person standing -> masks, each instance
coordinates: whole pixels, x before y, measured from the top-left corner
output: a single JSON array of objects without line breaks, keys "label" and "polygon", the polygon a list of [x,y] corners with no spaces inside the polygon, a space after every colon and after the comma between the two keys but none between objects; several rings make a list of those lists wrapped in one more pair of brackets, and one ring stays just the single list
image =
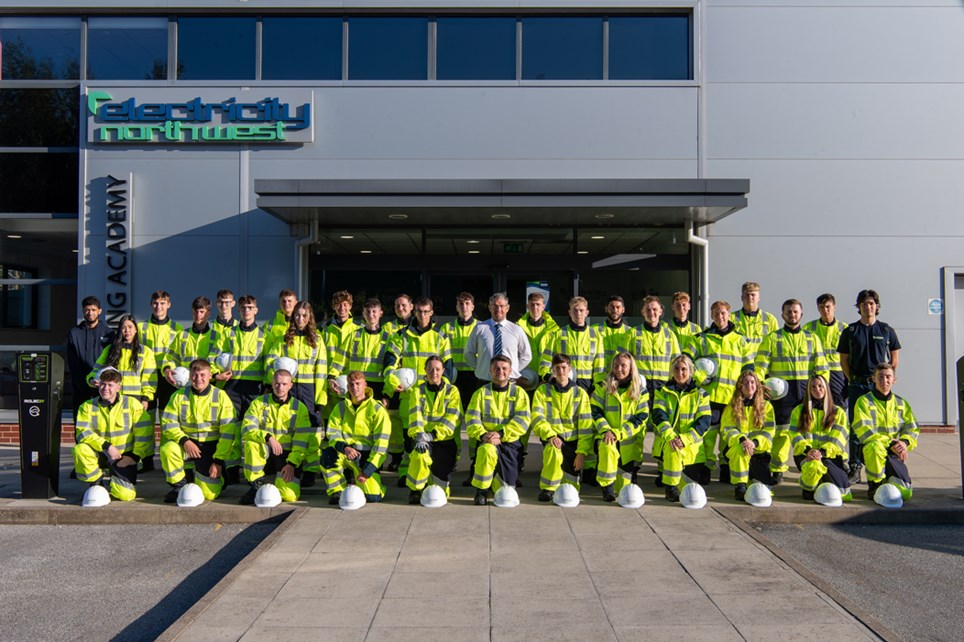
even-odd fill
[{"label": "person standing", "polygon": [[779,327],[778,321],[774,315],[760,309],[760,284],[755,282],[746,282],[742,285],[741,292],[742,308],[732,315],[736,332],[746,337],[750,346],[749,361],[753,361],[760,344],[766,335],[777,331]]},{"label": "person standing", "polygon": [[591,394],[595,385],[601,382],[605,377],[606,367],[604,357],[605,352],[603,339],[595,327],[588,325],[588,303],[585,298],[577,296],[572,298],[569,303],[569,323],[564,326],[545,343],[539,366],[539,376],[544,381],[551,380],[551,362],[553,354],[560,353],[568,354],[572,362],[573,377],[578,385]]},{"label": "person standing", "polygon": [[[152,315],[148,321],[141,322],[138,327],[138,333],[141,344],[152,351],[157,364],[163,363],[177,338],[184,332],[184,327],[170,318],[169,314],[172,302],[170,294],[164,290],[158,290],[152,293],[151,300]],[[161,424],[161,415],[171,397],[177,389],[172,383],[162,376],[158,376],[155,383],[156,391],[149,404],[148,410],[154,414],[156,410],[157,420]],[[155,471],[153,442],[150,453],[141,460],[141,472]]]},{"label": "person standing", "polygon": [[298,301],[297,295],[293,290],[286,288],[281,290],[278,297],[279,307],[272,319],[266,322],[263,327],[265,348],[266,353],[273,349],[283,338],[288,329],[294,308]]},{"label": "person standing", "polygon": [[474,369],[467,364],[465,357],[465,347],[472,332],[479,322],[474,316],[475,302],[474,296],[468,292],[460,292],[456,298],[456,318],[442,326],[440,331],[449,341],[453,361],[457,376],[454,383],[458,390],[463,403],[467,403],[473,393],[479,386],[479,382],[475,375]]},{"label": "person standing", "polygon": [[464,350],[465,363],[473,369],[480,383],[491,381],[490,362],[496,356],[505,356],[510,362],[510,379],[515,382],[520,376],[521,370],[528,366],[533,359],[528,336],[518,325],[508,320],[509,302],[506,293],[494,293],[490,298],[488,307],[492,318],[477,324],[467,340]]},{"label": "person standing", "polygon": [[212,324],[215,337],[216,352],[222,352],[230,342],[231,330],[238,325],[238,319],[234,317],[233,310],[236,305],[235,296],[231,290],[223,289],[217,292],[215,303],[218,311],[217,315]]},{"label": "person standing", "polygon": [[[545,311],[545,296],[539,292],[530,292],[527,297],[526,312],[517,323],[529,339],[530,353],[536,362],[540,359],[546,343],[550,337],[559,331],[558,324],[549,313]],[[538,363],[536,363],[533,370],[538,370]]]},{"label": "person standing", "polygon": [[84,402],[97,396],[96,392],[86,384],[86,375],[94,369],[97,359],[103,350],[113,342],[113,331],[101,318],[102,309],[99,299],[94,296],[86,296],[81,303],[82,321],[69,330],[67,337],[67,363],[71,378],[72,400],[72,414],[76,423],[79,408]]},{"label": "person standing", "polygon": [[689,293],[678,291],[673,294],[672,305],[674,316],[670,326],[676,337],[681,349],[684,348],[686,343],[693,337],[699,334],[702,330],[699,325],[689,320],[689,315],[691,308],[691,298]]},{"label": "person standing", "polygon": [[[843,373],[848,381],[848,411],[850,422],[854,422],[854,407],[857,399],[874,390],[874,369],[881,364],[890,364],[895,372],[898,366],[900,343],[896,332],[887,324],[879,320],[880,300],[877,291],[866,289],[857,293],[856,304],[861,317],[858,321],[847,326],[841,333],[837,348]],[[862,448],[855,432],[850,433],[850,480],[852,484],[859,483],[864,462]]]},{"label": "person standing", "polygon": [[625,313],[625,303],[623,297],[616,295],[611,295],[605,307],[606,321],[594,326],[602,338],[603,344],[604,369],[609,367],[616,354],[620,352],[631,352],[634,335],[634,329],[623,321],[623,317]]},{"label": "person standing", "polygon": [[816,302],[820,317],[804,324],[803,329],[817,335],[820,339],[824,349],[826,359],[829,369],[829,386],[835,406],[846,409],[848,405],[847,392],[847,383],[840,364],[841,359],[837,349],[841,335],[847,324],[836,319],[835,314],[836,305],[834,296],[828,292],[818,296]]}]

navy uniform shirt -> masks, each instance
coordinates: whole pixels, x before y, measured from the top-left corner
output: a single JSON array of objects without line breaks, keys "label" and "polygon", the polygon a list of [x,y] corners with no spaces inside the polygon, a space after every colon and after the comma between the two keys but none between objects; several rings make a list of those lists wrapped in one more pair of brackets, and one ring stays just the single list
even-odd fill
[{"label": "navy uniform shirt", "polygon": [[877,321],[871,325],[867,325],[858,320],[843,330],[840,336],[837,351],[848,359],[848,363],[852,380],[868,379],[873,376],[875,365],[891,362],[891,352],[901,348],[896,332],[887,324]]}]

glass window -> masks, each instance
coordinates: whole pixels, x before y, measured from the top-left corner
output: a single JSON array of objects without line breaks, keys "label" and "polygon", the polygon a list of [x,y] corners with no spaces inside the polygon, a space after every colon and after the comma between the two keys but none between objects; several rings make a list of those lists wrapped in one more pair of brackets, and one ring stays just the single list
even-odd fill
[{"label": "glass window", "polygon": [[88,21],[88,79],[101,80],[129,79],[134,80],[163,80],[167,78],[168,34],[168,19],[161,17],[90,17]]},{"label": "glass window", "polygon": [[651,16],[615,17],[609,19],[609,79],[632,79],[675,80],[692,78],[692,53],[690,20],[688,15],[655,15]]},{"label": "glass window", "polygon": [[[9,328],[37,328],[36,314],[37,300],[36,292],[38,285],[10,284],[0,285],[0,318],[2,327]],[[5,279],[32,279],[37,278],[36,271],[26,268],[0,265],[0,275]]]},{"label": "glass window", "polygon": [[267,17],[262,19],[262,78],[270,80],[297,80],[301,79],[338,80],[342,78],[342,18]]},{"label": "glass window", "polygon": [[0,175],[4,185],[16,185],[18,189],[0,189],[0,212],[13,213],[61,213],[76,214],[78,210],[78,153],[16,153],[0,154]]},{"label": "glass window", "polygon": [[436,48],[437,78],[444,80],[514,80],[516,76],[516,19],[511,17],[446,17],[437,19],[437,44]]},{"label": "glass window", "polygon": [[78,126],[79,88],[69,89],[38,89],[16,88],[0,89],[0,146],[19,147],[77,147],[79,138]]},{"label": "glass window", "polygon": [[254,79],[256,58],[255,45],[256,19],[252,17],[204,17],[192,18],[180,17],[177,23],[178,60],[177,78],[181,80],[233,80]]},{"label": "glass window", "polygon": [[603,17],[523,17],[522,22],[522,78],[528,80],[602,80],[603,64]]},{"label": "glass window", "polygon": [[0,52],[3,58],[0,67],[0,80],[29,79],[80,79],[80,18],[0,17]]},{"label": "glass window", "polygon": [[427,80],[427,48],[428,20],[424,17],[350,17],[349,22],[349,80]]}]

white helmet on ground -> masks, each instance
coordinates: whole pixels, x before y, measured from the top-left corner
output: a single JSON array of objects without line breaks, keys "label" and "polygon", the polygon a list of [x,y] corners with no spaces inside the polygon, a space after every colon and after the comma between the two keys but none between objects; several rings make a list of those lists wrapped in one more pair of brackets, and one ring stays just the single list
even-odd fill
[{"label": "white helmet on ground", "polygon": [[880,485],[877,489],[874,496],[874,501],[879,505],[886,508],[901,508],[903,504],[903,498],[899,488],[895,485],[888,482]]},{"label": "white helmet on ground", "polygon": [[894,476],[891,476],[887,478],[886,482],[897,487],[904,501],[911,499],[912,495],[912,486],[909,482],[905,482],[898,477]]},{"label": "white helmet on ground", "polygon": [[417,378],[415,370],[411,368],[399,368],[396,372],[397,377],[403,390],[407,390],[415,384]]},{"label": "white helmet on ground", "polygon": [[[538,387],[540,380],[537,373],[532,368],[525,368],[520,371],[520,376],[521,378],[518,383],[524,389],[528,391],[534,390]],[[525,382],[522,381],[523,378]]]},{"label": "white helmet on ground", "polygon": [[342,374],[334,379],[335,384],[340,391],[340,395],[343,397],[347,395],[348,387],[348,382],[347,375]]},{"label": "white helmet on ground", "polygon": [[514,486],[503,485],[495,494],[494,505],[500,508],[512,508],[518,506],[520,502],[518,494]]},{"label": "white helmet on ground", "polygon": [[111,501],[109,493],[102,485],[98,484],[88,488],[83,495],[82,502],[82,507],[98,507],[107,506]]},{"label": "white helmet on ground", "polygon": [[750,505],[756,507],[769,507],[772,503],[772,491],[765,485],[757,480],[749,485],[745,494],[744,499]]},{"label": "white helmet on ground", "polygon": [[824,482],[817,487],[814,493],[814,498],[816,502],[822,505],[830,507],[840,507],[843,503],[840,488],[834,484],[829,482]]},{"label": "white helmet on ground", "polygon": [[288,357],[280,357],[275,359],[272,365],[272,371],[275,372],[279,370],[285,370],[289,372],[294,379],[297,375],[298,367],[298,363],[295,359]]},{"label": "white helmet on ground", "polygon": [[435,483],[426,487],[423,491],[420,500],[421,506],[428,508],[439,508],[447,505],[447,498],[444,489]]},{"label": "white helmet on ground", "polygon": [[229,352],[220,352],[215,358],[215,362],[217,366],[221,369],[226,371],[231,367],[233,358],[232,360],[233,355]]},{"label": "white helmet on ground", "polygon": [[177,497],[177,505],[180,507],[193,507],[200,506],[204,501],[204,497],[202,489],[196,483],[188,483],[181,488]]},{"label": "white helmet on ground", "polygon": [[700,357],[694,363],[695,369],[704,373],[707,378],[711,378],[717,373],[717,364],[711,359],[704,357]]},{"label": "white helmet on ground", "polygon": [[635,484],[628,484],[621,489],[616,501],[621,507],[635,509],[639,508],[644,505],[645,501],[644,495],[640,487]]},{"label": "white helmet on ground", "polygon": [[572,484],[568,483],[562,483],[553,494],[552,502],[559,506],[565,508],[570,508],[578,506],[580,502],[579,490]]},{"label": "white helmet on ground", "polygon": [[365,506],[367,502],[364,492],[358,485],[349,485],[342,493],[339,502],[339,507],[343,510],[356,510]]},{"label": "white helmet on ground", "polygon": [[175,385],[182,388],[188,385],[190,381],[190,372],[187,367],[179,366],[172,371],[172,375],[174,380]]},{"label": "white helmet on ground", "polygon": [[694,509],[701,509],[706,505],[707,499],[705,491],[701,485],[697,483],[688,483],[682,490],[680,496],[680,502],[685,508]]},{"label": "white helmet on ground", "polygon": [[257,507],[264,508],[272,508],[282,503],[281,493],[274,483],[262,485],[257,491],[254,502]]},{"label": "white helmet on ground", "polygon": [[789,390],[788,383],[783,379],[776,377],[769,377],[763,383],[765,391],[769,393],[769,400],[778,400],[784,398],[787,394]]}]

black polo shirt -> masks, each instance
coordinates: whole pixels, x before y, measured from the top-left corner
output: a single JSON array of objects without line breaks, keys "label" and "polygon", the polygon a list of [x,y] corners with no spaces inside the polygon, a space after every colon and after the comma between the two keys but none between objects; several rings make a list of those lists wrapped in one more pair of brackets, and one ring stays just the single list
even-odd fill
[{"label": "black polo shirt", "polygon": [[878,321],[868,326],[859,320],[845,327],[840,336],[837,351],[848,359],[848,363],[852,379],[867,379],[872,377],[875,366],[881,363],[891,362],[891,352],[901,348],[896,332],[888,324]]}]

